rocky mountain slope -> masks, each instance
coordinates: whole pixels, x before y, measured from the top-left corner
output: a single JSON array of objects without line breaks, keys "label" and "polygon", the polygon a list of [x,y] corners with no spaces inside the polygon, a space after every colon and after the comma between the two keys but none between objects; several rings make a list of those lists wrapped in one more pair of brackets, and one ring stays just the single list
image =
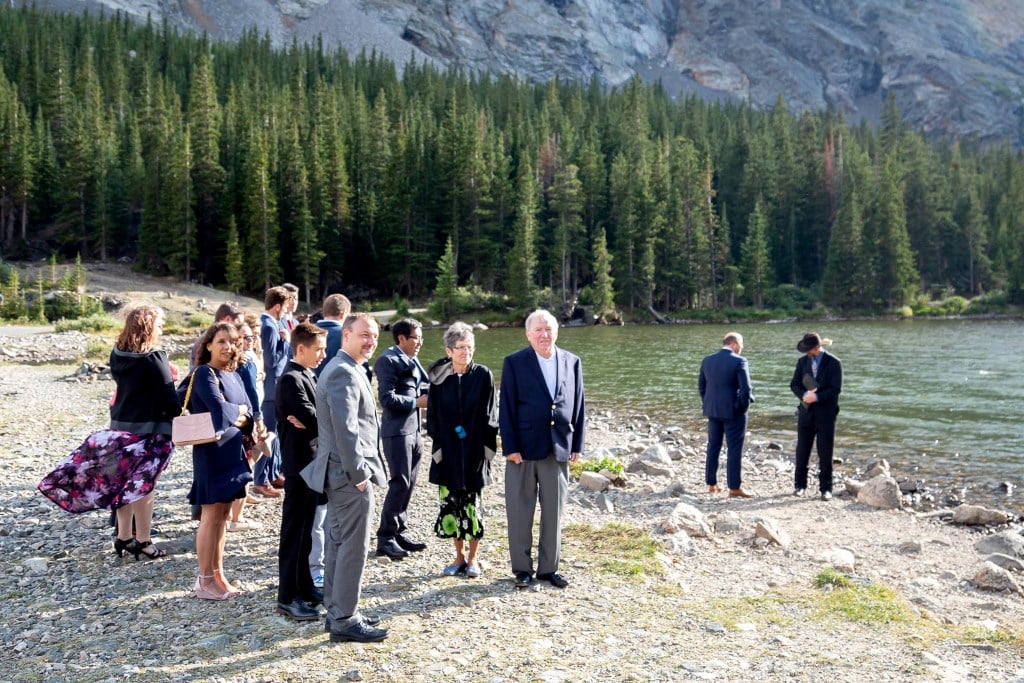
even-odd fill
[{"label": "rocky mountain slope", "polygon": [[50,0],[41,4],[61,9],[104,6],[138,16],[167,17],[174,25],[202,30],[229,39],[255,23],[281,45],[322,34],[329,45],[340,44],[353,53],[370,47],[402,64],[412,57],[479,70],[515,73],[531,80],[597,78],[607,85],[619,85],[636,74],[649,81],[660,79],[671,92],[749,100],[759,107],[771,107],[780,95],[793,110],[818,110],[832,105],[853,120],[875,120],[889,92],[913,126],[931,135],[1001,140],[1024,146],[1024,4],[1016,0],[646,0],[448,0]]}]

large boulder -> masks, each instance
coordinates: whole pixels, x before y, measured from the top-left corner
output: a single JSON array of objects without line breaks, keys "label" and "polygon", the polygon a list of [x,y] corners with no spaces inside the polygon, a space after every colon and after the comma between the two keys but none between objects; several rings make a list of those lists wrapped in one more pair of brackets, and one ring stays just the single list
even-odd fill
[{"label": "large boulder", "polygon": [[662,523],[662,529],[669,534],[685,531],[690,537],[709,537],[712,533],[712,528],[701,511],[694,506],[687,503],[680,502],[676,504],[673,510]]},{"label": "large boulder", "polygon": [[611,484],[610,480],[601,474],[595,472],[583,471],[580,475],[579,484],[585,489],[591,491],[599,492],[607,490]]},{"label": "large boulder", "polygon": [[857,495],[857,502],[879,509],[898,509],[902,507],[903,500],[898,484],[891,476],[879,475],[868,481],[860,490]]},{"label": "large boulder", "polygon": [[654,476],[671,476],[672,472],[672,460],[666,448],[663,445],[658,444],[648,447],[642,452],[629,464],[627,471],[632,472],[639,472]]},{"label": "large boulder", "polygon": [[978,589],[1000,592],[1010,592],[1024,595],[1024,589],[1007,570],[989,561],[984,561],[979,565],[971,581]]}]

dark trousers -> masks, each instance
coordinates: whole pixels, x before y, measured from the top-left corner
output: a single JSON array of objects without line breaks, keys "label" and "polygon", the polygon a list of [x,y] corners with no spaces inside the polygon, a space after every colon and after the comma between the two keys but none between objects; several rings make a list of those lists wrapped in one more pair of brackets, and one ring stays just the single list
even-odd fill
[{"label": "dark trousers", "polygon": [[719,465],[719,457],[723,441],[723,436],[727,446],[727,483],[729,489],[741,489],[741,480],[742,454],[747,422],[747,416],[743,415],[729,419],[708,418],[708,440],[706,460],[706,482],[709,486],[718,484],[717,472]]},{"label": "dark trousers", "polygon": [[802,408],[798,419],[797,442],[795,453],[795,472],[794,485],[796,489],[807,489],[809,462],[812,445],[816,439],[819,462],[819,488],[821,492],[831,491],[833,484],[833,457],[835,430],[835,417],[820,419],[813,413],[805,413]]},{"label": "dark trousers", "polygon": [[279,560],[279,574],[278,601],[287,604],[297,597],[304,598],[312,594],[313,584],[309,568],[309,558],[312,542],[311,535],[318,497],[316,493],[310,489],[299,476],[286,478],[284,487],[285,495],[283,502],[281,527],[278,556]]},{"label": "dark trousers", "polygon": [[[259,458],[255,463],[253,469],[254,485],[265,485],[281,476],[281,462],[280,439],[276,437],[271,443],[271,455]],[[276,432],[277,424],[275,410],[275,401],[264,401],[261,406],[265,426],[268,431]]]},{"label": "dark trousers", "polygon": [[387,461],[389,474],[388,490],[382,506],[381,518],[377,536],[379,541],[391,538],[407,530],[407,512],[413,489],[416,483],[422,455],[422,440],[419,433],[382,438],[383,452]]}]

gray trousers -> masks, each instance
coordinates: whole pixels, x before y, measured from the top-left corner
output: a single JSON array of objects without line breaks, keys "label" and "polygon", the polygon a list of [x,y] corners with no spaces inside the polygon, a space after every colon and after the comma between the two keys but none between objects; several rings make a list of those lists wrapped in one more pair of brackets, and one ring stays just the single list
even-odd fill
[{"label": "gray trousers", "polygon": [[540,532],[536,569],[538,574],[549,574],[558,571],[560,559],[561,529],[561,515],[567,499],[568,483],[568,462],[558,462],[552,454],[543,460],[524,460],[519,464],[506,461],[505,472],[505,494],[510,558],[513,572],[532,572],[533,519],[538,497],[540,504]]},{"label": "gray trousers", "polygon": [[311,536],[311,551],[309,557],[309,562],[311,577],[314,579],[323,574],[325,570],[324,562],[325,554],[325,525],[327,504],[323,504],[316,507]]},{"label": "gray trousers", "polygon": [[324,601],[330,626],[337,628],[348,626],[358,617],[357,609],[361,591],[361,581],[366,561],[371,530],[371,513],[374,507],[373,485],[368,482],[365,491],[360,491],[352,484],[341,467],[329,462],[327,472],[327,516],[325,524],[325,564]]}]

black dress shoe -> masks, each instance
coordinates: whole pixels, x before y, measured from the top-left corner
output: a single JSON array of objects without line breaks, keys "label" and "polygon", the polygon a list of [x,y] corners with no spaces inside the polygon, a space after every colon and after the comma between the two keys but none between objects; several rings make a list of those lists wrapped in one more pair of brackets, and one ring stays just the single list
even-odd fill
[{"label": "black dress shoe", "polygon": [[292,602],[285,604],[278,601],[275,612],[296,621],[314,621],[320,619],[320,613],[314,608],[304,602],[300,599],[296,598]]},{"label": "black dress shoe", "polygon": [[376,628],[363,621],[356,621],[355,623],[337,630],[330,630],[329,635],[330,642],[358,642],[365,643],[382,641],[388,637],[389,633],[387,629]]},{"label": "black dress shoe", "polygon": [[410,540],[401,534],[395,535],[395,540],[401,549],[411,552],[417,552],[425,550],[427,548],[427,544]]},{"label": "black dress shoe", "polygon": [[409,552],[402,548],[394,538],[388,538],[378,542],[376,556],[386,556],[394,560],[400,560],[408,556]]},{"label": "black dress shoe", "polygon": [[[360,612],[358,613],[360,618],[363,623],[369,626],[376,626],[382,621],[379,615],[368,614]],[[330,623],[330,619],[328,616],[324,621],[324,631],[329,633],[331,632]]]},{"label": "black dress shoe", "polygon": [[540,580],[547,581],[553,586],[559,588],[564,588],[570,584],[564,577],[557,573],[538,574],[536,579]]},{"label": "black dress shoe", "polygon": [[302,600],[311,606],[316,606],[322,604],[324,599],[324,595],[321,589],[314,587],[309,594],[302,596]]},{"label": "black dress shoe", "polygon": [[530,572],[524,572],[515,572],[515,586],[518,588],[523,588],[527,587],[531,582],[532,578]]}]

